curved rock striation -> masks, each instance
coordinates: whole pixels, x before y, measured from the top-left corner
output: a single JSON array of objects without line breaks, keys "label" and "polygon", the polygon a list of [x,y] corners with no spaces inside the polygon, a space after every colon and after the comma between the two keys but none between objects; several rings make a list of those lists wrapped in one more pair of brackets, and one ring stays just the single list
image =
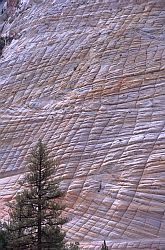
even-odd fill
[{"label": "curved rock striation", "polygon": [[65,227],[67,231],[67,237],[72,241],[79,241],[84,249],[99,249],[104,238],[111,249],[146,249],[150,250],[165,249],[165,96],[165,5],[164,1],[153,0],[149,1],[145,0],[54,0],[23,1],[16,12],[15,16],[3,22],[2,37],[12,37],[13,40],[6,44],[0,59],[0,171],[0,195],[1,203],[0,208],[1,216],[5,216],[4,202],[12,198],[19,188],[18,181],[26,169],[27,158],[31,149],[41,137],[51,151],[51,156],[59,161],[57,176],[63,179],[62,188],[66,190],[67,213],[71,219]]}]

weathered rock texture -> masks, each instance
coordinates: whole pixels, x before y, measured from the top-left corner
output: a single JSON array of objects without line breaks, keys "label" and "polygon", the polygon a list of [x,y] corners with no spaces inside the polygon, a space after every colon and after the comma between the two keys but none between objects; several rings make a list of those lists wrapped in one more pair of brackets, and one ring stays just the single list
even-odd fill
[{"label": "weathered rock texture", "polygon": [[20,0],[7,0],[7,6],[10,7],[16,7],[19,1]]},{"label": "weathered rock texture", "polygon": [[104,238],[111,249],[165,249],[165,72],[165,2],[156,0],[119,0],[55,0],[39,1],[25,1],[12,20],[6,21],[3,29],[2,36],[14,36],[12,42],[3,49],[3,54],[0,60],[0,147],[0,162],[1,176],[0,180],[1,216],[6,215],[3,205],[6,200],[11,199],[18,189],[18,182],[20,175],[24,173],[28,154],[40,137],[52,151],[52,157],[57,158],[60,163],[57,176],[63,178],[62,186],[67,192],[66,199],[68,216],[73,219],[66,225],[67,235],[71,241],[80,241],[84,249],[99,249]]}]

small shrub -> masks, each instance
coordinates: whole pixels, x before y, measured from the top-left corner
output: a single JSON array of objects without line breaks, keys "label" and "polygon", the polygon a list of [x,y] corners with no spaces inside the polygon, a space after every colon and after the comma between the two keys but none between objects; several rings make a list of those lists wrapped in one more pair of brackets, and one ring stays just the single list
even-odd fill
[{"label": "small shrub", "polygon": [[108,250],[108,248],[106,244],[106,241],[104,239],[104,243],[102,245],[101,250]]},{"label": "small shrub", "polygon": [[0,37],[0,56],[2,53],[2,51],[5,45],[5,38],[4,37]]},{"label": "small shrub", "polygon": [[2,51],[5,46],[5,45],[9,45],[12,41],[14,37],[15,36],[7,36],[5,37],[0,37],[0,55],[2,55]]}]

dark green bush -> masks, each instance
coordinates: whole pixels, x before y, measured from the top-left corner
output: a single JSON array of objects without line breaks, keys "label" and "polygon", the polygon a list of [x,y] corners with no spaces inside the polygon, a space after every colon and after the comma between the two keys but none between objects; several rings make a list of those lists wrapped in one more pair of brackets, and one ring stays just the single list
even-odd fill
[{"label": "dark green bush", "polygon": [[108,250],[108,246],[106,245],[106,241],[104,239],[104,243],[102,245],[101,250]]},{"label": "dark green bush", "polygon": [[4,37],[0,37],[0,54],[2,54],[2,49],[4,48],[5,44],[5,38]]}]

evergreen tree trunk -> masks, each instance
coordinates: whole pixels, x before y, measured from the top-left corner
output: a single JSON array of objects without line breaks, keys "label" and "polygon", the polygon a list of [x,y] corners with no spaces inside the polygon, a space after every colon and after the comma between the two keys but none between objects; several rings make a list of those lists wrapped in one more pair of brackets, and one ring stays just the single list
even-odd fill
[{"label": "evergreen tree trunk", "polygon": [[41,223],[42,223],[41,216],[41,177],[42,161],[42,147],[40,147],[39,150],[39,169],[38,184],[38,250],[42,250],[42,245],[41,238],[42,240]]},{"label": "evergreen tree trunk", "polygon": [[[41,205],[38,205],[38,250],[42,250],[42,244],[41,239],[42,239],[41,224]],[[39,200],[40,202],[40,199]]]}]

